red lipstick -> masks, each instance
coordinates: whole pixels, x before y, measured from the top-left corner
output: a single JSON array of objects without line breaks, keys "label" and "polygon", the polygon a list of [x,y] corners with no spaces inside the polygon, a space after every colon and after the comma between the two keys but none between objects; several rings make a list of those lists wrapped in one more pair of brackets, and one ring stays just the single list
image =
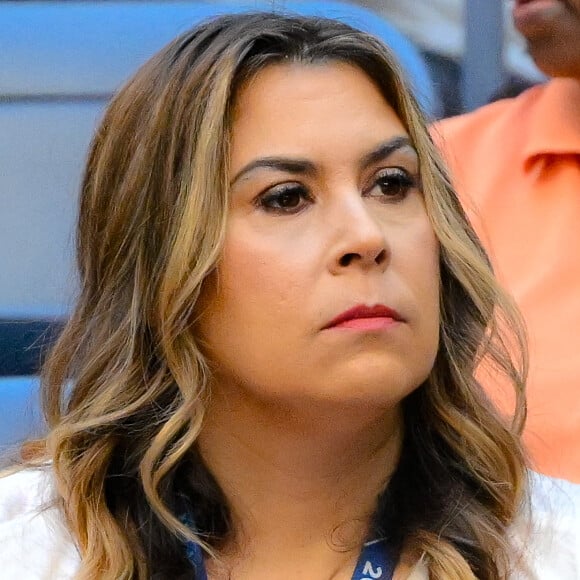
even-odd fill
[{"label": "red lipstick", "polygon": [[359,330],[379,330],[387,328],[399,322],[403,322],[402,318],[397,311],[386,306],[378,304],[373,306],[359,305],[347,310],[336,317],[327,324],[323,329],[338,328],[347,328]]}]

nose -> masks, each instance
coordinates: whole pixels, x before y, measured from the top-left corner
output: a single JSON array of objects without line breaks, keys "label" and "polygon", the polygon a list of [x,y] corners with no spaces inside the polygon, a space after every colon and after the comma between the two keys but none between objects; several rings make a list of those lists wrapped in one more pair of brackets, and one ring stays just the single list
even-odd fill
[{"label": "nose", "polygon": [[389,253],[384,227],[373,214],[365,200],[359,196],[356,202],[341,205],[340,211],[333,216],[333,220],[336,226],[335,235],[337,240],[331,261],[331,270],[333,274],[337,275],[356,268],[364,270],[375,270],[384,271],[388,263]]}]

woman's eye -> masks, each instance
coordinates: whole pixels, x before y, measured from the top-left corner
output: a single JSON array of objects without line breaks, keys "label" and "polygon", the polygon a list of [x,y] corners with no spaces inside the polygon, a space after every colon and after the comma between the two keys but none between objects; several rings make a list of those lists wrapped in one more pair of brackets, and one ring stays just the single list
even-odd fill
[{"label": "woman's eye", "polygon": [[394,201],[405,198],[409,191],[418,186],[417,179],[406,170],[397,167],[382,170],[376,175],[374,184],[369,193],[370,196],[387,198]]},{"label": "woman's eye", "polygon": [[271,189],[260,196],[257,200],[257,205],[264,210],[269,212],[282,214],[284,213],[289,214],[296,213],[303,209],[307,204],[311,202],[311,197],[308,191],[305,187],[298,185],[285,185]]}]

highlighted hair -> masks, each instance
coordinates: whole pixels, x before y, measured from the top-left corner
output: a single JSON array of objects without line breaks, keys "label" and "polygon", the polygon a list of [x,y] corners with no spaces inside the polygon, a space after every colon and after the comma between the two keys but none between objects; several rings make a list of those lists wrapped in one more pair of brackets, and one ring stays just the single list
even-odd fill
[{"label": "highlighted hair", "polygon": [[[150,60],[113,99],[92,144],[81,193],[77,240],[80,295],[74,311],[43,372],[44,403],[50,428],[45,453],[53,461],[62,509],[83,556],[79,579],[125,580],[193,576],[182,545],[187,538],[203,543],[207,551],[218,550],[231,528],[227,501],[196,451],[196,441],[203,422],[210,372],[195,333],[199,289],[220,258],[228,205],[228,165],[232,111],[241,86],[268,65],[284,62],[304,63],[343,62],[359,68],[373,80],[404,123],[418,152],[427,211],[441,247],[441,340],[436,362],[429,379],[404,402],[406,434],[401,462],[380,502],[376,523],[396,549],[404,548],[425,557],[432,578],[443,580],[494,580],[507,577],[511,552],[506,531],[520,509],[526,487],[524,459],[519,438],[525,414],[523,393],[525,360],[522,334],[513,308],[497,285],[487,258],[462,211],[426,129],[425,121],[390,53],[378,40],[335,21],[264,14],[219,17],[181,36]],[[517,399],[515,418],[509,424],[493,409],[474,376],[481,363],[489,364],[512,383]],[[185,505],[192,507],[199,534],[194,534],[178,519]]]}]

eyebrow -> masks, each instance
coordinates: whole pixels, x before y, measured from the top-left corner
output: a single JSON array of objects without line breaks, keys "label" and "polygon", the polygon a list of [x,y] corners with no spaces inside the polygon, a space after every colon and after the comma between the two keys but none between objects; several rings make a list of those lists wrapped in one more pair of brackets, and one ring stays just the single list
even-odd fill
[{"label": "eyebrow", "polygon": [[239,171],[230,183],[230,187],[247,174],[259,168],[267,168],[289,173],[300,175],[313,175],[316,171],[316,166],[310,161],[302,159],[294,159],[283,157],[265,157],[256,159],[245,166]]},{"label": "eyebrow", "polygon": [[398,136],[382,143],[368,154],[364,156],[361,162],[361,169],[365,169],[376,163],[386,159],[396,152],[402,149],[407,149],[414,154],[418,155],[408,136]]},{"label": "eyebrow", "polygon": [[[311,161],[304,159],[296,159],[284,157],[277,157],[273,156],[260,158],[253,160],[241,169],[230,182],[230,187],[247,174],[257,169],[262,168],[272,169],[288,173],[299,175],[312,175],[316,173],[316,165]],[[397,151],[408,148],[412,152],[416,154],[415,150],[407,136],[398,136],[384,142],[363,157],[360,163],[361,169],[365,169],[374,164],[387,158]]]}]

